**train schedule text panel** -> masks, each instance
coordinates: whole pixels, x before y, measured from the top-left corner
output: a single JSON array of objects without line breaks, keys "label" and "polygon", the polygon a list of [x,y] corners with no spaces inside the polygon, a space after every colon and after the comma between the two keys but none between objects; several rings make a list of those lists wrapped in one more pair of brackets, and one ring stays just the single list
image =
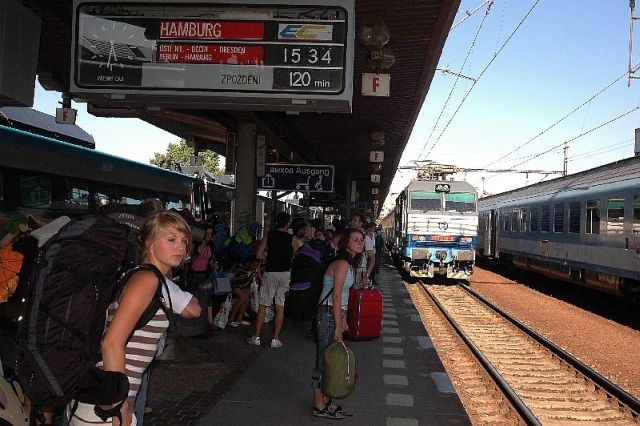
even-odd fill
[{"label": "train schedule text panel", "polygon": [[273,5],[248,2],[242,5],[228,3],[181,2],[163,3],[144,1],[129,4],[110,0],[95,2],[75,0],[72,77],[72,92],[85,99],[99,98],[105,104],[137,103],[147,94],[147,104],[183,106],[187,103],[216,104],[216,97],[227,98],[221,103],[228,107],[230,93],[245,98],[252,95],[281,102],[264,102],[256,99],[254,110],[283,110],[268,105],[287,105],[286,110],[313,110],[316,103],[318,111],[324,111],[323,104],[332,99],[337,102],[328,111],[339,109],[350,111],[352,91],[353,59],[353,1],[321,0],[311,8],[302,0],[293,5]]}]

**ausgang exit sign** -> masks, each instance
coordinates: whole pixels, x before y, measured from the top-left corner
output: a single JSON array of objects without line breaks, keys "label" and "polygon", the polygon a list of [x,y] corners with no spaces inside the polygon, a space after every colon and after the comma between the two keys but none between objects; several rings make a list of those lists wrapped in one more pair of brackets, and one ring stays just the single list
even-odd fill
[{"label": "ausgang exit sign", "polygon": [[374,96],[389,97],[390,93],[390,74],[366,73],[362,73],[362,90],[361,92],[363,96]]}]

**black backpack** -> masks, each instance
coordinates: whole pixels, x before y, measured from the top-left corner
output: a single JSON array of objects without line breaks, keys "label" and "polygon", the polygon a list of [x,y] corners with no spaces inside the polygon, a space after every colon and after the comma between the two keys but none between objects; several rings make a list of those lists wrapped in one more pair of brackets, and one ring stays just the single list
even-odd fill
[{"label": "black backpack", "polygon": [[19,332],[19,344],[16,362],[16,373],[26,394],[37,411],[37,407],[61,407],[73,400],[96,404],[112,404],[124,400],[128,392],[128,379],[123,373],[99,371],[94,365],[100,360],[100,345],[104,330],[107,309],[129,277],[140,269],[151,270],[158,276],[159,283],[156,295],[136,325],[139,329],[153,317],[162,304],[162,286],[165,282],[161,273],[153,265],[143,265],[130,269],[137,261],[130,228],[108,217],[99,215],[68,223],[40,249],[29,281],[24,312]]}]

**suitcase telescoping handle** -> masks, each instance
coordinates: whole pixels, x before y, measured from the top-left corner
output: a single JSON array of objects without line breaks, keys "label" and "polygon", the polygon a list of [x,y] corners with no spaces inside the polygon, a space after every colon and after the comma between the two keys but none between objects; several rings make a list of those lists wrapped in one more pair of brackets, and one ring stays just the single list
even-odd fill
[{"label": "suitcase telescoping handle", "polygon": [[357,278],[355,287],[358,288],[368,289],[372,289],[375,287],[371,279],[372,278],[367,277],[367,281],[362,287],[360,284],[362,280],[362,279],[366,274],[366,268],[365,268],[361,266],[358,269],[359,274],[356,274],[356,278]]}]

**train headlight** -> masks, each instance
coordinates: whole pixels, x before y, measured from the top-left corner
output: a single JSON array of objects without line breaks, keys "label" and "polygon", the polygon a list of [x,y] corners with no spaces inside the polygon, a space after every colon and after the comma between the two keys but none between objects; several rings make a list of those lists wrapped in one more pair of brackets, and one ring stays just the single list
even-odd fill
[{"label": "train headlight", "polygon": [[461,236],[460,241],[465,243],[469,243],[473,241],[472,237],[462,237]]}]

